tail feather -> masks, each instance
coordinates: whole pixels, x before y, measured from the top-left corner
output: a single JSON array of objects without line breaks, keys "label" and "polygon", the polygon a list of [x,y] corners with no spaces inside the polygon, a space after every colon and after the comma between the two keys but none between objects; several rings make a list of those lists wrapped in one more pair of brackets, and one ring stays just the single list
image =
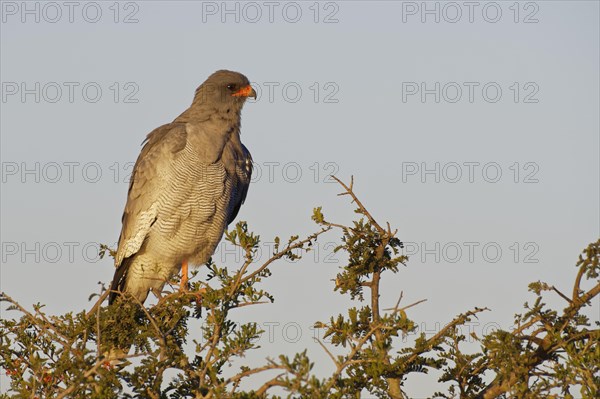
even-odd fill
[{"label": "tail feather", "polygon": [[113,303],[119,295],[118,292],[122,292],[124,290],[128,272],[135,255],[125,258],[117,268],[114,275],[113,280],[111,284],[111,291],[109,295],[109,306]]}]

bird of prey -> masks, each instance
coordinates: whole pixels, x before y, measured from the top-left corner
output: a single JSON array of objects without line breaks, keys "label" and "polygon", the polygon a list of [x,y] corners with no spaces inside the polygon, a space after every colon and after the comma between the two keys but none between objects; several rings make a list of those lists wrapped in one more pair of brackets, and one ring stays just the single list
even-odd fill
[{"label": "bird of prey", "polygon": [[252,160],[249,151],[240,141],[240,116],[243,105],[249,96],[256,98],[256,93],[245,76],[237,72],[221,70],[214,73],[197,89],[191,106],[172,122],[159,127],[149,134],[134,167],[122,220],[122,229],[115,258],[116,268],[109,297],[109,304],[113,303],[120,292],[130,294],[143,304],[150,290],[159,293],[167,281],[182,269],[181,288],[187,287],[187,264],[200,265],[209,260],[229,223],[233,221],[246,197],[252,173]]}]

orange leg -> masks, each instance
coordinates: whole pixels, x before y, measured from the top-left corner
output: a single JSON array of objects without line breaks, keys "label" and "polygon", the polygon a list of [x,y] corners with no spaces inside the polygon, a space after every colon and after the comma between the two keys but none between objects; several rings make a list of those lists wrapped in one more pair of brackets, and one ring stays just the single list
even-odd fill
[{"label": "orange leg", "polygon": [[187,291],[188,277],[188,260],[184,259],[182,263],[181,272],[182,275],[180,283],[180,290],[183,291]]}]

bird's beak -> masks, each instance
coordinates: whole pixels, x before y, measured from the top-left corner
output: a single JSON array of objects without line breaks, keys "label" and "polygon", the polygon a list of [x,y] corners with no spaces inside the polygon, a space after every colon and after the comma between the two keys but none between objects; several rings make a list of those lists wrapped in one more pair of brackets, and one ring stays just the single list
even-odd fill
[{"label": "bird's beak", "polygon": [[255,90],[250,86],[252,85],[248,85],[241,88],[237,91],[232,94],[232,96],[241,97],[252,97],[256,100],[256,94]]}]

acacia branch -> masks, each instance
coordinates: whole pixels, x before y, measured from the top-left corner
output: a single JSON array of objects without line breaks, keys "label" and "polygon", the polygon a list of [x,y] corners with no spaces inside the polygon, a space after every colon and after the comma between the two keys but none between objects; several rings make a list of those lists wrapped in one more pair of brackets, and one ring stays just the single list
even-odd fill
[{"label": "acacia branch", "polygon": [[212,313],[209,317],[212,317],[214,325],[212,340],[210,342],[207,353],[205,362],[205,366],[199,374],[200,378],[200,383],[202,384],[205,378],[208,371],[208,368],[212,366],[217,359],[214,357],[214,353],[221,339],[222,327],[222,322],[218,322],[215,317],[214,313],[215,309],[211,308]]},{"label": "acacia branch", "polygon": [[552,290],[555,291],[555,292],[569,303],[572,303],[572,300],[564,294],[554,286],[551,286]]},{"label": "acacia branch", "polygon": [[393,308],[388,308],[383,311],[388,311],[394,314],[399,312],[404,311],[419,304],[423,303],[427,301],[427,299],[423,299],[415,302],[406,306],[399,308],[399,305],[402,298],[402,293],[397,303]]},{"label": "acacia branch", "polygon": [[331,177],[339,183],[346,191],[337,195],[348,195],[352,197],[352,202],[356,203],[359,208],[360,212],[365,216],[378,231],[378,232],[384,236],[387,235],[386,230],[381,227],[373,217],[367,210],[360,200],[358,199],[353,190],[353,185],[354,183],[353,176],[351,177],[351,181],[349,186],[342,181],[338,178],[333,175]]},{"label": "acacia branch", "polygon": [[[379,235],[381,239],[374,251],[375,255],[378,260],[383,260],[386,248],[398,230],[392,232],[389,223],[387,223],[387,230],[380,225],[365,207],[355,194],[353,190],[354,181],[352,176],[350,182],[349,186],[335,176],[331,176],[346,190],[341,195],[349,195],[354,203],[358,206],[358,212],[364,215],[375,229]],[[372,272],[372,278],[370,282],[361,284],[361,286],[366,286],[370,289],[371,303],[372,325],[376,327],[373,333],[377,342],[383,343],[385,338],[379,326],[381,318],[380,311],[380,296],[379,292],[380,288],[380,282],[382,270],[380,266],[375,266]],[[400,386],[401,380],[395,377],[386,378],[388,386],[387,391],[392,399],[402,398],[402,392]],[[383,363],[387,365],[391,364],[388,352],[383,355]],[[402,297],[401,295],[396,308],[397,308]]]},{"label": "acacia branch", "polygon": [[[62,399],[66,397],[72,393],[80,384],[76,383],[71,385],[61,392],[55,399]],[[98,369],[104,362],[104,360],[100,360],[95,363],[95,365],[84,373],[84,378],[87,378],[95,374]]]},{"label": "acacia branch", "polygon": [[374,335],[376,331],[380,329],[381,325],[375,325],[359,340],[357,342],[348,356],[346,356],[346,360],[342,363],[336,362],[337,366],[335,371],[329,379],[329,381],[326,386],[325,391],[330,392],[334,384],[342,373],[345,368],[352,364],[364,362],[365,361],[361,360],[353,359],[362,348],[365,343]]},{"label": "acacia branch", "polygon": [[[48,333],[53,336],[60,344],[66,348],[70,348],[70,341],[62,334],[55,327],[55,326],[44,318],[41,320],[21,306],[18,302],[11,297],[5,293],[0,293],[0,301],[6,301],[10,303],[14,306],[31,320],[32,324],[43,331]],[[39,314],[39,310],[35,312]]]},{"label": "acacia branch", "polygon": [[[557,333],[550,331],[554,327],[544,324],[544,328],[535,332],[535,335],[545,331],[546,335],[543,338],[532,340],[539,345],[536,350],[531,354],[526,364],[529,371],[533,370],[545,361],[551,359],[556,350],[564,346],[565,342],[560,342],[556,341]],[[582,307],[588,303],[593,298],[600,293],[600,283],[595,286],[583,295],[579,296],[579,291],[580,282],[586,267],[581,266],[578,273],[574,287],[573,299],[558,320],[563,322],[559,329],[562,333]],[[474,399],[492,399],[508,391],[516,382],[520,377],[513,373],[508,379],[503,379],[498,376],[477,395]],[[587,337],[595,337],[597,330],[593,330]],[[587,334],[578,334],[577,339],[585,338]],[[541,320],[539,316],[528,324],[532,325],[534,321]],[[520,328],[519,332],[523,330],[525,328]]]},{"label": "acacia branch", "polygon": [[[227,379],[223,384],[225,386],[232,384],[238,384],[242,379],[250,376],[256,374],[266,371],[270,370],[285,369],[285,367],[278,364],[272,363],[270,364],[241,372]],[[282,374],[281,374],[274,378],[279,378]]]},{"label": "acacia branch", "polygon": [[269,389],[275,386],[287,386],[284,382],[279,379],[283,374],[281,374],[266,382],[256,391],[256,395],[261,398],[268,390]]},{"label": "acacia branch", "polygon": [[161,358],[167,346],[166,338],[164,334],[160,329],[154,318],[150,314],[140,301],[133,295],[129,294],[128,296],[133,299],[136,303],[143,311],[146,316],[156,331],[158,337],[161,343]]},{"label": "acacia branch", "polygon": [[95,314],[98,309],[99,309],[101,305],[111,292],[111,290],[105,290],[100,296],[100,297],[92,307],[86,314],[86,318],[88,318]]},{"label": "acacia branch", "polygon": [[340,363],[338,361],[333,355],[322,342],[320,339],[317,338],[315,339],[327,354],[333,362],[336,367],[339,367]]},{"label": "acacia branch", "polygon": [[579,297],[581,280],[585,271],[586,268],[582,265],[579,269],[576,277],[573,289],[572,296],[572,302],[576,301]]},{"label": "acacia branch", "polygon": [[251,279],[257,275],[273,263],[274,261],[282,258],[288,253],[292,250],[305,247],[304,245],[316,239],[317,237],[332,229],[329,227],[327,227],[317,232],[312,234],[306,238],[291,245],[288,244],[284,249],[275,254],[258,268],[255,271],[244,277],[240,280],[240,284],[245,282]]},{"label": "acacia branch", "polygon": [[435,345],[443,336],[445,336],[450,329],[462,324],[467,321],[470,316],[475,316],[479,313],[490,310],[487,308],[477,308],[477,306],[474,310],[461,314],[455,318],[431,338],[427,340],[425,345],[421,348],[417,348],[413,353],[406,361],[407,364],[409,364],[416,360],[418,356]]}]

